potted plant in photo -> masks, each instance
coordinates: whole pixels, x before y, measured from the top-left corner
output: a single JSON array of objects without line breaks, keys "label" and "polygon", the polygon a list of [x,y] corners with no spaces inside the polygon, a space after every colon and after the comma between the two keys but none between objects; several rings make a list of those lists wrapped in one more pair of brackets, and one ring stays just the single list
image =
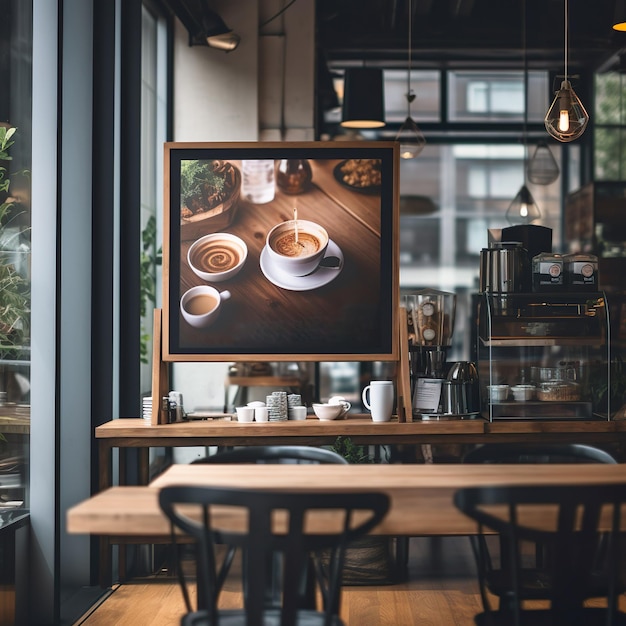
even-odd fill
[{"label": "potted plant in photo", "polygon": [[210,232],[216,232],[230,225],[234,219],[238,206],[241,184],[241,174],[238,168],[224,160],[182,160],[180,170],[181,235],[184,240],[194,239]]}]

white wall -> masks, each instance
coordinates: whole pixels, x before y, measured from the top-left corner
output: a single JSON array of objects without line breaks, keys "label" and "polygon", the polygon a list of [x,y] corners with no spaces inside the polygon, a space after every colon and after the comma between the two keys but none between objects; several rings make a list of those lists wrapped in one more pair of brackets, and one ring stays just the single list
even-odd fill
[{"label": "white wall", "polygon": [[[216,0],[210,4],[229,27],[241,36],[240,46],[228,53],[203,46],[188,46],[188,33],[180,23],[176,25],[174,55],[174,141],[201,141],[314,140],[315,27],[314,2],[307,0],[296,2],[279,17],[263,27],[260,35],[258,25],[277,13],[284,5],[283,0]],[[173,386],[182,393],[186,410],[223,407],[225,398],[225,385],[228,363],[181,364],[173,365]]]}]

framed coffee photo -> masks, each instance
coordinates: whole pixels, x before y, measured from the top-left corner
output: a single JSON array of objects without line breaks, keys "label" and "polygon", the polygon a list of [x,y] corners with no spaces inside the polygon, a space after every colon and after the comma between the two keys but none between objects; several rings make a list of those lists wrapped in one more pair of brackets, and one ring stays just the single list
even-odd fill
[{"label": "framed coffee photo", "polygon": [[399,254],[398,249],[399,191],[399,158],[397,144],[392,142],[186,143],[165,143],[165,216],[163,254],[164,279],[162,353],[163,361],[396,360],[398,356]]}]

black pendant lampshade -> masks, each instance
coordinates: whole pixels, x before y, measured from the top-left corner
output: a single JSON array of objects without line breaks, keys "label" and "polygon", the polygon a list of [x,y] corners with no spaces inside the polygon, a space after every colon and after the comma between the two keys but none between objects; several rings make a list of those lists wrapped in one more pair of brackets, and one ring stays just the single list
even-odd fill
[{"label": "black pendant lampshade", "polygon": [[350,68],[345,71],[344,82],[344,90],[341,126],[360,129],[379,128],[385,126],[384,105],[383,74],[381,69],[362,67],[357,68]]}]

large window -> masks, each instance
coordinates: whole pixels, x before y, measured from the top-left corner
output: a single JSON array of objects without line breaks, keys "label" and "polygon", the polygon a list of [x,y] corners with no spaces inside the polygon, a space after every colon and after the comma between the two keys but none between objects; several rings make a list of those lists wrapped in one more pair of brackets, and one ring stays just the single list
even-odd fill
[{"label": "large window", "polygon": [[30,396],[30,240],[31,209],[30,204],[31,132],[32,10],[29,2],[3,0],[0,4],[1,53],[0,58],[0,77],[3,87],[0,92],[0,385],[0,526],[13,519],[15,514],[29,507],[28,477],[29,473]]}]

